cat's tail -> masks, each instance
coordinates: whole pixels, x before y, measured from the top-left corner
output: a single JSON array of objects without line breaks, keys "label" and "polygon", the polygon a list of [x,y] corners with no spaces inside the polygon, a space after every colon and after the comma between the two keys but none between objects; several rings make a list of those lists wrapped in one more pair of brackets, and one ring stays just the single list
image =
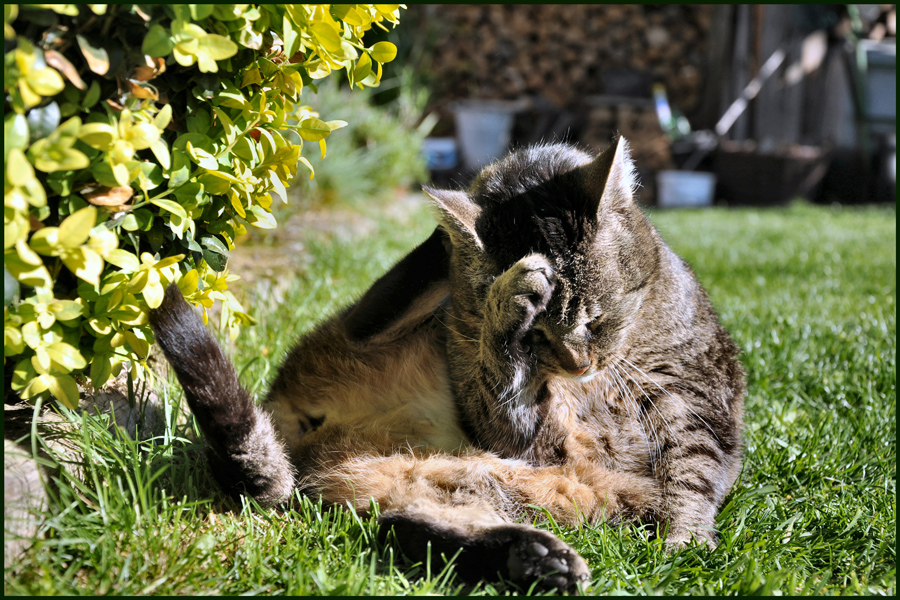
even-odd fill
[{"label": "cat's tail", "polygon": [[248,392],[241,387],[235,370],[199,317],[183,297],[178,287],[173,284],[166,289],[163,303],[149,312],[149,319],[157,342],[162,349],[184,390],[187,401],[201,428],[209,450],[208,455],[213,474],[225,491],[234,496],[244,493],[250,495],[263,505],[272,505],[288,499],[294,488],[294,469],[267,413],[255,405]]}]

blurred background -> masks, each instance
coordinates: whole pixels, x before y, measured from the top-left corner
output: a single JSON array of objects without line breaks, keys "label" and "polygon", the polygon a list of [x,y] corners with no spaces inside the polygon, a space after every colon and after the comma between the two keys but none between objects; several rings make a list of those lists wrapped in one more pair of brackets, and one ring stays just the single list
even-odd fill
[{"label": "blurred background", "polygon": [[[628,138],[641,179],[640,201],[648,206],[781,206],[800,196],[816,203],[894,202],[896,163],[896,9],[894,5],[804,5],[409,5],[397,30],[381,35],[399,45],[399,58],[387,66],[381,89],[350,94],[329,80],[314,100],[325,119],[330,111],[351,123],[350,130],[330,137],[328,158],[322,162],[310,151],[317,175],[313,182],[300,182],[303,195],[317,198],[366,196],[431,180],[441,185],[464,186],[481,166],[512,148],[542,141],[569,141],[594,151],[602,150],[618,133]],[[368,167],[373,171],[370,177],[341,177]],[[365,189],[339,190],[342,181]]]}]

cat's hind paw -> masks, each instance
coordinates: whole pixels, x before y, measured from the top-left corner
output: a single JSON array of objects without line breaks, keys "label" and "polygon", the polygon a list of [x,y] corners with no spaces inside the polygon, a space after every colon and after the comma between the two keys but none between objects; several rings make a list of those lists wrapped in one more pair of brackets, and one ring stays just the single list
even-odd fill
[{"label": "cat's hind paw", "polygon": [[548,533],[538,530],[519,530],[517,538],[509,547],[507,566],[511,580],[522,585],[528,586],[534,583],[539,590],[554,590],[558,592],[577,592],[579,583],[583,583],[590,577],[590,571],[584,559],[565,543]]}]

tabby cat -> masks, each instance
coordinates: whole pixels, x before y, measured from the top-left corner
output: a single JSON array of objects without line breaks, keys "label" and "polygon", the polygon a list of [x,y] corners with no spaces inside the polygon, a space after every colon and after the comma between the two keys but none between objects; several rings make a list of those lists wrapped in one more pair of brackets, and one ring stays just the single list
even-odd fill
[{"label": "tabby cat", "polygon": [[397,264],[357,301],[304,337],[287,355],[265,401],[258,407],[239,383],[234,368],[174,285],[167,290],[163,304],[150,314],[155,336],[176,373],[205,436],[212,473],[232,495],[248,494],[264,505],[281,505],[296,489],[332,504],[350,503],[358,513],[369,512],[371,497],[380,505],[381,531],[393,530],[403,552],[414,560],[458,554],[456,570],[465,581],[498,578],[572,592],[590,574],[584,559],[554,535],[527,525],[540,505],[561,525],[632,520],[654,527],[675,548],[693,539],[715,545],[714,517],[740,470],[744,372],[733,344],[688,265],[670,250],[633,200],[634,176],[626,142],[621,138],[596,158],[565,144],[543,145],[521,150],[485,168],[467,191],[428,190],[440,225],[430,237]]}]

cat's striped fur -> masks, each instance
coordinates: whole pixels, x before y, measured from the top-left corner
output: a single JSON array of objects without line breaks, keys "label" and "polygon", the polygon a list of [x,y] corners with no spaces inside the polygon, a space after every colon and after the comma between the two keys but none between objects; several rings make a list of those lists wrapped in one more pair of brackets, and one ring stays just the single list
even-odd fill
[{"label": "cat's striped fur", "polygon": [[424,559],[429,542],[434,557],[459,551],[457,572],[470,581],[502,574],[512,580],[571,590],[589,574],[586,564],[571,548],[550,534],[520,523],[536,505],[547,509],[558,523],[634,520],[668,526],[667,543],[677,547],[693,537],[714,544],[714,517],[740,470],[744,374],[737,351],[689,267],[671,251],[633,201],[633,174],[623,139],[595,158],[564,144],[523,149],[484,169],[468,191],[426,190],[435,202],[440,228],[353,304],[303,338],[286,358],[265,401],[258,408],[240,387],[231,365],[174,286],[150,318],[157,338],[178,376],[206,437],[212,471],[230,494],[248,493],[264,504],[279,504],[296,488],[335,504],[349,503],[362,513],[377,499],[385,531],[391,525],[403,550],[415,559]]}]

